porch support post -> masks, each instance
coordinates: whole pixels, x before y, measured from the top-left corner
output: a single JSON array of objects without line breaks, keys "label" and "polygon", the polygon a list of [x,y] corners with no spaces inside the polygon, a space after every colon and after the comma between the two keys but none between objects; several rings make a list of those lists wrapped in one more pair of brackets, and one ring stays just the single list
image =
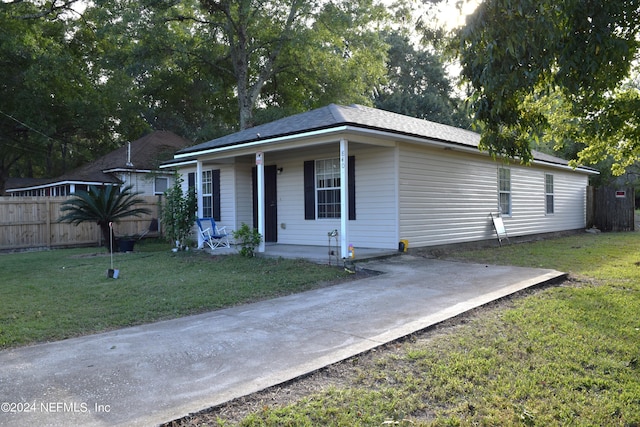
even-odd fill
[{"label": "porch support post", "polygon": [[344,139],[340,139],[340,189],[341,229],[340,233],[341,241],[341,256],[343,259],[348,257],[348,202],[349,198],[348,191],[348,141]]},{"label": "porch support post", "polygon": [[257,207],[258,227],[258,231],[262,237],[262,240],[256,251],[262,254],[265,250],[265,244],[264,240],[265,236],[265,204],[264,181],[265,181],[264,174],[264,152],[256,152],[256,165],[257,187]]},{"label": "porch support post", "polygon": [[[195,181],[197,201],[197,217],[202,219],[203,211],[203,205],[202,184],[202,180],[203,168],[202,161],[197,160],[196,167],[196,172]],[[203,248],[204,242],[200,232],[197,233],[198,239],[198,248]]]}]

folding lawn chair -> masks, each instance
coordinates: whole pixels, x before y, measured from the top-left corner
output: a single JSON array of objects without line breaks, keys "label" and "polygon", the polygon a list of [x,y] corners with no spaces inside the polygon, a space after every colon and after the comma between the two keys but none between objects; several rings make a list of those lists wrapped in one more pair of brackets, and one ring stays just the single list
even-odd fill
[{"label": "folding lawn chair", "polygon": [[204,242],[213,250],[217,248],[230,248],[230,243],[228,238],[229,234],[225,231],[225,227],[218,228],[213,218],[199,218],[196,220],[198,225],[200,234]]}]

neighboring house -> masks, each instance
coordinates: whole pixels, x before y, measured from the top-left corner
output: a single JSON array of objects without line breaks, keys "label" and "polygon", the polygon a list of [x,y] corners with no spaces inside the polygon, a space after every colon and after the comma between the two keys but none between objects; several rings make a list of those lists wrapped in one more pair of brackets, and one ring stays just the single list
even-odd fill
[{"label": "neighboring house", "polygon": [[486,153],[478,150],[479,135],[473,132],[358,105],[344,106],[332,105],[252,128],[181,150],[162,167],[177,168],[185,178],[185,184],[198,188],[198,208],[200,217],[213,217],[228,230],[239,228],[242,223],[254,224],[269,243],[327,246],[329,231],[338,230],[342,256],[346,257],[348,244],[363,248],[395,249],[401,239],[408,240],[410,248],[483,240],[495,238],[490,214],[501,212],[509,237],[584,228],[586,220],[586,190],[589,175],[598,172],[585,168],[572,169],[565,160],[537,152],[531,166],[495,161]]},{"label": "neighboring house", "polygon": [[10,196],[66,196],[74,193],[79,190],[87,190],[90,185],[133,185],[133,191],[140,192],[144,197],[162,193],[173,184],[173,171],[158,168],[161,162],[171,158],[175,152],[191,145],[189,141],[169,131],[154,131],[139,139],[117,149],[90,163],[54,179],[39,179],[15,178],[7,180],[6,193]]}]

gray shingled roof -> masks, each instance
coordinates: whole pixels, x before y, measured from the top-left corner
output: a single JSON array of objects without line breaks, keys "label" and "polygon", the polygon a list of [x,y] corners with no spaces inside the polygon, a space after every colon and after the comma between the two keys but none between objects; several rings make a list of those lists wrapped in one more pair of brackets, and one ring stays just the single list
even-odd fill
[{"label": "gray shingled roof", "polygon": [[[282,137],[344,126],[374,130],[427,139],[458,145],[477,148],[480,141],[480,135],[475,132],[387,111],[355,104],[348,106],[332,104],[324,107],[291,116],[261,125],[180,150],[175,154],[194,154],[201,151],[244,144],[265,139],[276,139]],[[535,160],[562,165],[568,165],[567,160],[532,150]]]},{"label": "gray shingled roof", "polygon": [[145,170],[157,170],[161,162],[172,158],[173,154],[177,151],[191,145],[190,141],[181,137],[170,131],[154,131],[136,140],[131,142],[131,165],[127,165],[128,157],[128,143],[82,167],[65,175],[81,176],[85,173],[100,173],[111,170],[118,169]]},{"label": "gray shingled roof", "polygon": [[386,111],[355,104],[348,106],[330,105],[307,112],[291,116],[265,124],[254,127],[181,150],[176,154],[185,154],[223,147],[243,144],[265,139],[275,138],[344,126],[350,126],[427,138],[458,144],[477,147],[480,137],[477,133],[441,124]]},{"label": "gray shingled roof", "polygon": [[127,165],[128,155],[128,146],[124,145],[90,163],[84,165],[59,177],[41,180],[36,184],[18,180],[10,180],[5,187],[12,190],[50,185],[62,182],[79,182],[120,184],[119,180],[113,175],[104,171],[117,170],[157,170],[161,161],[169,160],[176,151],[190,145],[190,141],[183,138],[169,131],[154,131],[136,140],[131,143],[131,165]]}]

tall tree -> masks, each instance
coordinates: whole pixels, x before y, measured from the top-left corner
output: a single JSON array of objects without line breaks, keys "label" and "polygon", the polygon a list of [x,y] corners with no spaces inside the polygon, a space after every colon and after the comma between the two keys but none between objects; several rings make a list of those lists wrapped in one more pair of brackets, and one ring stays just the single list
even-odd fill
[{"label": "tall tree", "polygon": [[[379,71],[385,53],[378,54],[383,46],[375,36],[376,24],[383,17],[382,8],[374,6],[372,0],[361,0],[339,3],[302,0],[201,0],[211,34],[225,46],[229,69],[225,70],[235,78],[240,129],[251,127],[254,123],[254,111],[258,104],[287,106],[277,99],[286,92],[283,98],[293,100],[293,87],[302,88],[301,81],[307,81],[318,90],[304,90],[315,98],[336,100],[346,86],[344,82],[350,79],[353,87],[348,93],[365,92],[366,83],[371,84],[380,76]],[[342,78],[330,80],[339,74]],[[271,85],[270,89],[265,90],[266,85]],[[368,72],[372,78],[366,78]],[[331,91],[333,96],[326,96]],[[361,94],[360,99],[367,99]]]},{"label": "tall tree", "polygon": [[213,137],[253,123],[282,115],[310,109],[331,102],[372,104],[372,89],[380,86],[386,72],[387,46],[382,37],[390,16],[386,8],[372,0],[327,2],[322,0],[184,0],[167,2],[155,0],[97,0],[83,5],[81,14],[71,9],[80,0],[62,0],[44,3],[33,0],[0,3],[0,159],[0,189],[6,176],[54,176],[104,153],[123,141],[135,139],[152,128],[174,130],[194,140]]},{"label": "tall tree", "polygon": [[376,28],[385,26],[388,16],[387,11],[379,5],[368,2],[327,2],[315,13],[313,23],[306,28],[299,29],[294,40],[285,47],[282,53],[275,63],[276,74],[265,84],[259,101],[264,107],[256,110],[256,122],[260,123],[287,115],[320,107],[332,103],[358,103],[371,105],[374,88],[384,81],[386,72],[387,46],[383,37],[383,32]]},{"label": "tall tree", "polygon": [[[617,164],[616,173],[620,173],[631,158],[640,155],[640,145],[633,131],[640,123],[640,112],[630,110],[631,101],[630,97],[613,95],[629,74],[631,65],[638,53],[638,32],[640,28],[640,8],[635,0],[564,0],[560,2],[549,0],[485,0],[458,33],[458,45],[463,75],[471,82],[474,92],[471,102],[476,120],[482,131],[481,145],[493,154],[519,158],[526,162],[531,159],[530,136],[539,137],[548,126],[547,118],[538,111],[525,108],[524,100],[529,96],[542,96],[557,87],[571,104],[574,117],[589,120],[595,127],[606,126],[615,134],[613,116],[602,112],[621,110],[634,125],[622,130],[625,135],[617,134],[628,142]],[[605,148],[590,144],[584,153]]]},{"label": "tall tree", "polygon": [[253,126],[253,109],[265,84],[274,74],[274,63],[285,45],[294,39],[297,26],[302,24],[309,15],[314,4],[305,0],[284,1],[280,0],[265,1],[245,0],[201,0],[202,5],[207,14],[207,21],[211,31],[228,49],[230,71],[236,81],[237,98],[240,129]]},{"label": "tall tree", "polygon": [[374,98],[376,107],[386,110],[441,123],[462,127],[469,127],[469,120],[458,105],[463,103],[453,96],[454,91],[452,81],[446,70],[441,56],[427,49],[414,46],[409,37],[398,32],[394,32],[387,35],[386,39],[390,46],[388,63],[387,67],[388,83],[379,87]]},{"label": "tall tree", "polygon": [[0,101],[0,192],[4,187],[4,181],[10,174],[16,176],[51,176],[64,170],[77,154],[82,151],[85,143],[101,131],[101,109],[100,98],[89,76],[88,66],[80,46],[74,42],[74,29],[67,17],[54,14],[49,7],[46,13],[34,3],[27,2],[0,5]]},{"label": "tall tree", "polygon": [[199,7],[197,0],[183,0],[179,2],[169,2],[122,0],[98,0],[84,14],[84,21],[88,23],[87,43],[92,45],[95,66],[102,73],[104,90],[109,94],[110,107],[115,117],[121,118],[115,126],[117,132],[124,139],[136,138],[150,128],[171,130],[193,140],[203,136],[210,137],[216,128],[224,128],[231,119],[237,120],[236,110],[228,106],[233,97],[233,80],[220,70],[219,62],[227,62],[219,40],[212,36],[198,11]]}]

